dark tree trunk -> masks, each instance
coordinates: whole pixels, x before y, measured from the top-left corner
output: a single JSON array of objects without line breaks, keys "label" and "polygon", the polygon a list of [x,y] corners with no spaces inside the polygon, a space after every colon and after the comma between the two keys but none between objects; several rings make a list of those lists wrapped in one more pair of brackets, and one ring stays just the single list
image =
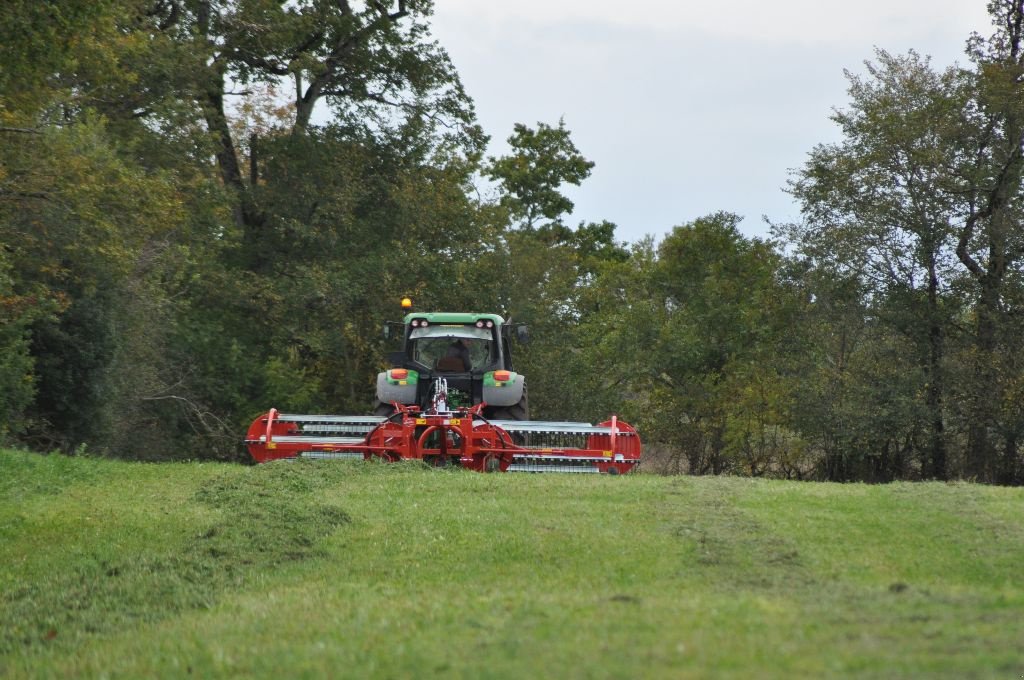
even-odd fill
[{"label": "dark tree trunk", "polygon": [[1000,463],[999,477],[998,481],[1002,484],[1011,485],[1020,485],[1024,482],[1021,478],[1021,469],[1018,450],[1018,432],[1015,430],[1007,433],[1004,444],[1003,454]]},{"label": "dark tree trunk", "polygon": [[995,367],[996,332],[999,290],[993,278],[985,276],[980,283],[982,288],[977,310],[976,351],[968,432],[966,469],[967,476],[982,482],[994,482],[994,464],[995,452],[990,433],[997,421],[996,406],[998,399],[998,388]]},{"label": "dark tree trunk", "polygon": [[218,72],[210,80],[207,86],[203,108],[206,124],[216,144],[215,154],[220,175],[224,185],[234,192],[237,198],[233,212],[236,225],[242,229],[246,267],[255,272],[264,272],[270,264],[266,255],[265,232],[266,219],[255,203],[250,185],[245,182],[242,169],[224,106],[224,87],[223,74]]},{"label": "dark tree trunk", "polygon": [[944,415],[944,379],[942,365],[944,350],[944,334],[939,306],[938,283],[934,249],[930,250],[929,261],[928,305],[929,325],[928,331],[929,353],[926,371],[927,378],[926,403],[930,421],[929,425],[928,446],[922,471],[924,477],[943,480],[948,478]]}]

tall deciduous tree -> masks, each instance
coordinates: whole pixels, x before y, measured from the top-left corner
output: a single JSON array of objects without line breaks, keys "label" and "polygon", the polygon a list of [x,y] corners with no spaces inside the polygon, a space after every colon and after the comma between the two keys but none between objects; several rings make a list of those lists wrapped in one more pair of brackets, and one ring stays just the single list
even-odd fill
[{"label": "tall deciduous tree", "polygon": [[[694,472],[721,472],[735,468],[737,450],[729,444],[744,444],[744,435],[729,431],[733,408],[741,403],[734,390],[755,378],[751,372],[765,358],[761,353],[776,346],[783,316],[776,315],[783,297],[776,282],[777,256],[769,243],[743,238],[738,229],[739,217],[729,213],[716,213],[674,230],[660,246],[657,281],[666,321],[660,332],[650,372],[658,389],[669,398],[675,412],[686,417],[677,427]],[[755,437],[765,436],[760,427],[778,424],[777,417],[759,421],[746,421],[758,427]],[[775,391],[770,365],[763,365],[770,371],[761,377],[768,390]],[[733,419],[731,425],[740,426],[742,421]]]},{"label": "tall deciduous tree", "polygon": [[260,177],[255,165],[245,172],[239,163],[239,142],[232,134],[227,103],[232,87],[271,81],[291,83],[294,116],[290,133],[299,136],[309,129],[319,102],[326,101],[333,119],[344,126],[365,132],[391,130],[395,119],[416,119],[448,127],[450,140],[475,154],[483,136],[473,122],[473,108],[444,50],[428,40],[431,0],[400,0],[396,3],[311,0],[235,0],[227,3],[208,0],[156,0],[147,22],[203,57],[194,74],[193,94],[212,141],[222,181],[237,195],[236,221],[243,229],[250,265],[256,272],[267,269],[265,236],[268,222],[267,209],[254,198],[252,180]]},{"label": "tall deciduous tree", "polygon": [[1024,218],[1024,162],[1024,3],[1020,0],[994,0],[988,4],[995,31],[987,40],[975,35],[970,42],[968,52],[974,65],[974,98],[963,114],[965,124],[959,142],[964,146],[956,189],[965,199],[966,209],[956,243],[956,254],[973,281],[976,292],[976,352],[973,358],[973,384],[969,395],[968,474],[981,480],[1010,479],[1018,474],[1019,463],[1016,437],[1005,438],[1002,456],[998,456],[993,435],[998,425],[998,406],[1005,393],[998,360],[1007,319],[1005,306],[1007,280],[1019,265],[1024,248],[1024,230],[1020,227]]},{"label": "tall deciduous tree", "polygon": [[[1018,0],[997,0],[988,4],[996,30],[990,38],[973,37],[968,46],[973,67],[936,73],[914,53],[897,58],[880,51],[878,65],[869,65],[867,78],[851,78],[851,107],[835,116],[845,135],[843,143],[817,148],[791,188],[804,205],[806,223],[795,240],[816,265],[825,264],[856,277],[863,285],[862,300],[850,302],[864,311],[875,349],[897,347],[883,330],[902,335],[918,349],[889,355],[911,360],[905,371],[892,371],[888,385],[903,385],[904,398],[923,395],[922,408],[906,411],[907,418],[925,417],[928,434],[920,445],[912,423],[905,423],[908,446],[921,449],[922,474],[943,477],[951,441],[966,441],[956,460],[956,472],[984,481],[1013,480],[1020,474],[1019,436],[1024,429],[1015,409],[1004,408],[1019,374],[1019,344],[1013,336],[1021,255],[1023,248],[1024,133],[1022,31],[1024,4]],[[955,418],[962,437],[947,437],[947,423]],[[922,368],[918,386],[905,380]]]},{"label": "tall deciduous tree", "polygon": [[801,204],[806,222],[789,235],[814,265],[859,277],[872,301],[890,300],[893,304],[874,305],[881,322],[907,337],[919,355],[905,371],[921,371],[922,385],[905,385],[911,394],[923,394],[927,416],[927,444],[922,463],[924,476],[946,478],[947,466],[944,405],[946,400],[945,349],[951,314],[945,294],[949,289],[954,258],[951,240],[960,200],[949,191],[948,169],[956,162],[959,150],[948,143],[958,127],[967,97],[964,74],[954,67],[936,74],[927,61],[913,52],[901,57],[878,50],[876,63],[867,63],[867,76],[848,74],[850,105],[832,116],[843,132],[843,142],[817,147],[789,187]]}]

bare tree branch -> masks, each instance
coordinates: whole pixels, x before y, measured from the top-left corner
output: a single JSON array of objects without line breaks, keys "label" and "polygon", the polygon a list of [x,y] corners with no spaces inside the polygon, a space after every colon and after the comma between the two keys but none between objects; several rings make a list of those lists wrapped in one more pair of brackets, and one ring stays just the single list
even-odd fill
[{"label": "bare tree branch", "polygon": [[[348,36],[340,36],[324,63],[324,70],[310,81],[305,93],[297,93],[295,129],[303,129],[307,126],[316,102],[324,96],[324,92],[336,84],[344,59],[348,57],[356,47],[384,25],[388,23],[393,24],[409,14],[404,0],[400,0],[398,12],[390,13],[377,2],[372,3],[381,12],[380,16]],[[347,14],[352,12],[346,0],[339,0],[339,5]]]}]

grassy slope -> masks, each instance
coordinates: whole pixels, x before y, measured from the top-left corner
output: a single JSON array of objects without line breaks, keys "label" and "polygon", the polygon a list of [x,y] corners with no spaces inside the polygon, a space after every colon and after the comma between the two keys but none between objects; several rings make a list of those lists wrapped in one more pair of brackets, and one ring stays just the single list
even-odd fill
[{"label": "grassy slope", "polygon": [[196,464],[148,465],[0,452],[0,677],[83,674],[129,677],[194,675],[400,677],[618,677],[892,675],[1019,678],[1024,672],[1024,490],[941,484],[826,485],[723,478],[598,477],[563,475],[488,475],[396,465],[308,463],[246,467]]}]

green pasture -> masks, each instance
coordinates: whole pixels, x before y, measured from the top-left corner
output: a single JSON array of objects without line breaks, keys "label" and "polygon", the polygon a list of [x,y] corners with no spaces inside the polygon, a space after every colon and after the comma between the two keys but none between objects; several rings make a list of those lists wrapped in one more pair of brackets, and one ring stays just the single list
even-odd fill
[{"label": "green pasture", "polygon": [[197,463],[149,464],[0,451],[0,677],[293,677],[410,678],[963,677],[1021,678],[1024,669],[1024,489],[955,484],[836,485],[735,478],[498,474],[355,462],[276,463],[257,467]]}]

